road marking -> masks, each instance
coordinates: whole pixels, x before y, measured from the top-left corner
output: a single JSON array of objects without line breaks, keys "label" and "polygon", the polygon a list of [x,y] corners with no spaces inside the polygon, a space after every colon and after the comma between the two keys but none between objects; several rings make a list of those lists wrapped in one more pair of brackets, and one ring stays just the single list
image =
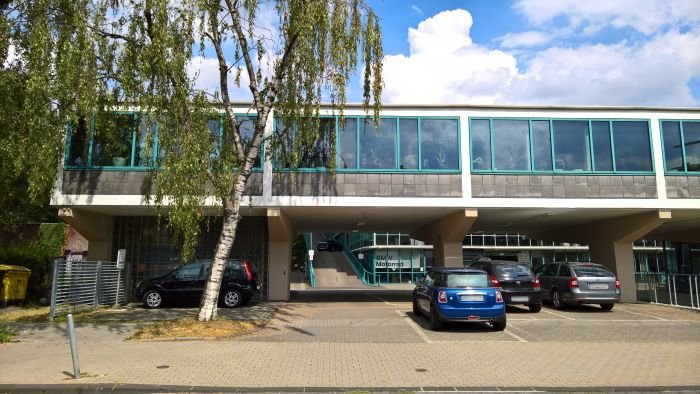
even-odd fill
[{"label": "road marking", "polygon": [[493,340],[483,339],[479,339],[477,340],[438,340],[430,342],[432,343],[509,343],[511,344],[517,341],[509,340]]},{"label": "road marking", "polygon": [[617,310],[619,310],[623,312],[637,315],[641,316],[648,317],[659,320],[663,321],[667,321],[669,319],[666,319],[651,315],[641,313],[630,311],[626,309],[622,309],[618,307]]},{"label": "road marking", "polygon": [[515,334],[506,329],[507,330],[504,330],[505,333],[511,336],[520,342],[521,342],[525,343],[529,341],[527,341]]},{"label": "road marking", "polygon": [[[451,393],[453,392],[458,393],[542,393],[546,391],[537,390],[533,388],[532,389],[516,390],[499,390],[501,389],[493,390],[489,390],[467,391],[460,391],[453,387],[453,390],[447,391]],[[422,386],[420,392],[431,393],[445,393],[446,391],[434,391],[426,390]]]},{"label": "road marking", "polygon": [[561,317],[565,318],[566,319],[572,320],[576,320],[576,319],[565,315],[549,311],[550,310],[543,309],[540,311],[544,312]]},{"label": "road marking", "polygon": [[639,319],[586,319],[584,320],[580,320],[578,321],[595,322],[674,322],[676,321],[665,320],[661,320]]},{"label": "road marking", "polygon": [[396,303],[396,302],[393,303],[386,300],[373,294],[367,293],[365,294],[379,300],[383,302],[387,305],[392,306],[400,306],[402,307],[407,305],[405,304],[411,304],[411,302],[400,302]]},{"label": "road marking", "polygon": [[386,300],[382,298],[372,294],[366,293],[366,295],[370,296],[379,300],[383,302],[387,305],[393,305]]},{"label": "road marking", "polygon": [[398,310],[394,311],[400,316],[404,318],[402,319],[407,322],[407,323],[421,338],[426,343],[433,343],[433,342],[423,331],[418,324],[413,321],[406,313]]}]

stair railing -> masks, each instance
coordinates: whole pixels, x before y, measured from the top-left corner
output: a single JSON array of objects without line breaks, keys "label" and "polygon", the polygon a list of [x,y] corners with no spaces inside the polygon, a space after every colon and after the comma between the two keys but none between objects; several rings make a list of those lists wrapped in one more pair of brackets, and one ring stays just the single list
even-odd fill
[{"label": "stair railing", "polygon": [[[316,286],[315,274],[313,264],[313,260],[309,258],[308,252],[306,256],[307,266],[307,271],[306,275],[308,276],[309,284],[313,288],[317,287]],[[313,250],[313,246],[311,238],[311,233],[303,233],[304,238],[307,250]]]},{"label": "stair railing", "polygon": [[[344,241],[340,243],[343,247],[342,252],[350,262],[354,272],[364,285],[369,286],[378,286],[378,283],[376,279],[376,274],[367,270],[357,258],[346,246]],[[333,239],[338,234],[329,233],[325,233],[324,236],[328,239]]]}]

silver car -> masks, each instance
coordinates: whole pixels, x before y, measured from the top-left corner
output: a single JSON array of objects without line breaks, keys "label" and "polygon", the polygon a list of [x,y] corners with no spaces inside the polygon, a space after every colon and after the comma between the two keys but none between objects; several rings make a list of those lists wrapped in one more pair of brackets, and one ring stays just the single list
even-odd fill
[{"label": "silver car", "polygon": [[588,262],[570,262],[568,263],[552,263],[543,267],[538,274],[542,291],[543,298],[550,301],[556,309],[563,309],[568,304],[599,304],[603,310],[612,310],[614,304],[620,301],[620,284],[615,275],[602,265]]}]

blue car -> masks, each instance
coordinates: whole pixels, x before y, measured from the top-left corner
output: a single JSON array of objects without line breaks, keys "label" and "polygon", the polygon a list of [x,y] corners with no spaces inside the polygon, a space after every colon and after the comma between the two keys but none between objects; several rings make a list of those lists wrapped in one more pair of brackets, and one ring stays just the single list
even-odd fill
[{"label": "blue car", "polygon": [[500,290],[493,285],[487,273],[481,269],[464,268],[432,267],[424,278],[413,291],[413,311],[416,316],[423,314],[429,318],[431,330],[440,330],[445,322],[488,322],[496,331],[503,331],[506,326],[506,319],[505,304]]}]

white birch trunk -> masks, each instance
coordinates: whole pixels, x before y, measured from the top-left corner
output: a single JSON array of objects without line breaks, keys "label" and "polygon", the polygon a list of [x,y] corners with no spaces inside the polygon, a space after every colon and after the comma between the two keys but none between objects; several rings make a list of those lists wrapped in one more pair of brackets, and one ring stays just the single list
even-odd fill
[{"label": "white birch trunk", "polygon": [[198,317],[198,321],[211,321],[217,318],[217,308],[220,289],[225,266],[233,246],[240,218],[240,205],[247,181],[247,176],[239,175],[237,182],[233,204],[224,200],[224,216],[223,227],[215,248],[215,253],[208,279],[200,303],[200,307]]}]

